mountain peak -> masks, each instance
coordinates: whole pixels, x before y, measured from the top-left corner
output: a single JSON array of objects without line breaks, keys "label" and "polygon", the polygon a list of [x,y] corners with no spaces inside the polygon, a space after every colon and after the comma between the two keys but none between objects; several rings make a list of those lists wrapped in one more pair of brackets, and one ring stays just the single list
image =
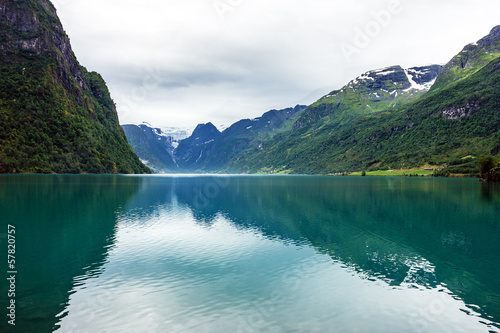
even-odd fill
[{"label": "mountain peak", "polygon": [[476,42],[466,45],[461,52],[455,56],[445,65],[434,86],[433,89],[439,89],[444,87],[453,82],[463,79],[476,72],[489,63],[500,56],[500,25],[493,28],[490,33]]},{"label": "mountain peak", "polygon": [[[369,71],[359,76],[348,84],[342,90],[349,88],[356,90],[363,91],[368,90],[372,93],[378,91],[393,93],[397,92],[401,93],[407,92],[413,89],[420,90],[427,90],[431,87],[443,66],[437,65],[423,66],[404,69],[398,65],[378,69]],[[335,91],[337,94],[339,91]]]},{"label": "mountain peak", "polygon": [[500,36],[500,25],[499,25],[495,27],[491,30],[491,31],[489,35],[496,36]]},{"label": "mountain peak", "polygon": [[209,122],[205,124],[199,124],[195,129],[193,133],[193,136],[198,136],[208,134],[220,134],[220,132],[213,123]]}]

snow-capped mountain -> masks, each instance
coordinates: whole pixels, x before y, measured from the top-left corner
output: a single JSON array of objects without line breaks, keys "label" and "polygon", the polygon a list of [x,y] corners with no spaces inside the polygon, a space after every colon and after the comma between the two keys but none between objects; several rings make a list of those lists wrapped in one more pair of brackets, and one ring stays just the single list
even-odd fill
[{"label": "snow-capped mountain", "polygon": [[122,125],[128,140],[130,144],[143,163],[158,173],[171,172],[177,171],[178,167],[174,157],[174,151],[178,144],[178,138],[183,138],[186,134],[183,129],[169,128],[171,132],[164,132],[162,129],[153,127],[151,124],[145,122],[139,125]]},{"label": "snow-capped mountain", "polygon": [[165,135],[172,137],[175,141],[179,141],[183,140],[187,138],[192,134],[193,130],[192,128],[182,127],[161,127],[160,129],[162,134]]},{"label": "snow-capped mountain", "polygon": [[294,129],[306,127],[310,125],[321,126],[317,121],[323,118],[327,121],[333,121],[338,124],[346,124],[355,119],[354,115],[367,114],[396,107],[415,100],[431,89],[442,68],[441,64],[404,69],[400,66],[393,66],[366,72],[351,81],[341,89],[333,91],[312,104],[295,124]]},{"label": "snow-capped mountain", "polygon": [[[391,106],[395,106],[398,102],[402,102],[401,97],[405,97],[404,102],[407,102],[412,97],[416,98],[430,89],[436,80],[442,68],[439,64],[430,66],[414,67],[408,69],[404,69],[400,66],[395,66],[369,71],[357,77],[341,89],[332,92],[320,100],[320,102],[343,102],[346,98],[351,102],[358,100],[358,104],[363,108],[373,108],[375,103],[386,101],[394,101]],[[358,96],[349,96],[353,94]]]}]

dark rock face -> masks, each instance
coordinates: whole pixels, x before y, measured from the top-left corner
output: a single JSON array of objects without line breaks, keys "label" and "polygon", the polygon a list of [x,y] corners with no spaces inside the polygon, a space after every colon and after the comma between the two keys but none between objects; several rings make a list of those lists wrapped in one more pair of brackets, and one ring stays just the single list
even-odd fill
[{"label": "dark rock face", "polygon": [[442,66],[438,65],[432,65],[430,66],[413,67],[408,69],[404,69],[400,66],[393,66],[378,70],[371,71],[364,74],[353,81],[353,87],[361,92],[372,93],[376,93],[381,90],[394,91],[403,91],[412,87],[412,81],[420,85],[429,85],[427,90],[440,73]]},{"label": "dark rock face", "polygon": [[392,66],[379,71],[372,71],[364,74],[371,79],[365,80],[364,88],[367,90],[377,91],[375,90],[387,89],[385,90],[391,89],[392,84],[400,84],[402,89],[408,89],[411,85],[405,73],[405,72],[401,66]]},{"label": "dark rock face", "polygon": [[474,101],[470,102],[467,102],[464,106],[458,107],[454,106],[446,109],[441,112],[443,117],[450,120],[456,120],[465,117],[473,115],[475,113],[480,110],[480,106]]},{"label": "dark rock face", "polygon": [[376,92],[379,90],[385,90],[392,91],[395,89],[398,91],[403,91],[412,87],[412,81],[419,85],[429,85],[428,90],[432,83],[438,76],[442,68],[440,65],[431,65],[427,66],[413,67],[408,69],[404,69],[400,66],[394,66],[379,70],[367,72],[361,77],[368,78],[364,80],[364,85],[363,90]]},{"label": "dark rock face", "polygon": [[72,50],[69,39],[57,17],[56,11],[52,4],[46,0],[37,1],[36,4],[31,3],[2,0],[0,3],[0,12],[2,16],[0,19],[0,32],[4,37],[5,42],[0,42],[0,54],[4,57],[8,57],[16,53],[16,49],[20,48],[27,51],[30,51],[38,55],[47,54],[57,59],[57,68],[56,70],[58,78],[63,84],[65,88],[78,95],[79,102],[81,102],[81,95],[78,89],[73,89],[70,78],[74,79],[81,90],[88,91],[87,82],[78,62],[75,57]]},{"label": "dark rock face", "polygon": [[219,130],[210,122],[209,123],[203,124],[199,124],[195,129],[193,132],[192,136],[194,139],[194,141],[214,140],[221,134]]},{"label": "dark rock face", "polygon": [[418,67],[414,67],[409,69],[408,72],[412,77],[413,81],[420,85],[424,85],[436,79],[440,73],[442,69],[442,65],[432,65],[430,66]]},{"label": "dark rock face", "polygon": [[477,44],[484,48],[498,48],[498,42],[500,39],[500,25],[498,25],[491,30],[490,34],[489,34],[480,40],[479,40]]},{"label": "dark rock face", "polygon": [[181,142],[175,152],[175,158],[181,170],[192,171],[197,171],[199,167],[208,157],[210,151],[214,144],[216,139],[220,137],[221,133],[213,124],[209,122],[210,123],[198,125],[191,136]]},{"label": "dark rock face", "polygon": [[160,129],[150,127],[143,124],[141,125],[121,125],[125,133],[130,144],[138,156],[147,166],[160,173],[173,172],[179,171],[179,168],[174,158],[175,140],[170,136],[164,135]]}]

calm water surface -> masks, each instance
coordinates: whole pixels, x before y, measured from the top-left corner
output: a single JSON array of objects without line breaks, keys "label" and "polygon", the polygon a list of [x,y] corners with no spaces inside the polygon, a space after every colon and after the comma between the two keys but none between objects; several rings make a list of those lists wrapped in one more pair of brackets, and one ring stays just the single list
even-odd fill
[{"label": "calm water surface", "polygon": [[[16,328],[7,325],[4,312],[0,332],[284,332],[500,332],[500,186],[473,180],[351,177],[191,176],[173,177],[143,176],[0,176],[1,251],[7,256],[7,224],[16,225],[16,257],[18,274],[16,284]],[[8,306],[6,278],[1,278],[1,309]],[[6,259],[3,274],[7,275]]]}]

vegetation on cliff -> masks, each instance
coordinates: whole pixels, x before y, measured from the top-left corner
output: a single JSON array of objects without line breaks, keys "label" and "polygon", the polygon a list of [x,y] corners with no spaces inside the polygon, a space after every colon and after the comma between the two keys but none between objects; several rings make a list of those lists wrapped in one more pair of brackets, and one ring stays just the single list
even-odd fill
[{"label": "vegetation on cliff", "polygon": [[149,173],[149,169],[141,163],[131,148],[119,123],[114,103],[104,81],[100,75],[94,72],[89,72],[79,64],[71,49],[70,43],[57,17],[55,9],[49,1],[14,1],[0,0],[0,7],[0,95],[0,173]]}]

